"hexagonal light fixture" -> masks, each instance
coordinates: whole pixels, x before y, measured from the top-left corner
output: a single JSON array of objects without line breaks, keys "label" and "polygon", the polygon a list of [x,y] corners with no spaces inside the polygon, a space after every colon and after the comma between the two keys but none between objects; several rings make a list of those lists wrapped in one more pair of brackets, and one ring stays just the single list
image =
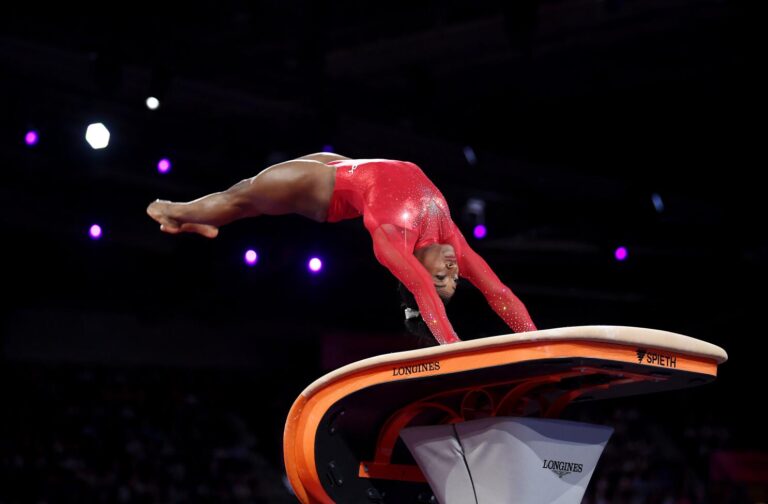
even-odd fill
[{"label": "hexagonal light fixture", "polygon": [[108,146],[110,137],[110,133],[103,123],[95,123],[89,125],[86,132],[86,140],[93,149],[102,149]]}]

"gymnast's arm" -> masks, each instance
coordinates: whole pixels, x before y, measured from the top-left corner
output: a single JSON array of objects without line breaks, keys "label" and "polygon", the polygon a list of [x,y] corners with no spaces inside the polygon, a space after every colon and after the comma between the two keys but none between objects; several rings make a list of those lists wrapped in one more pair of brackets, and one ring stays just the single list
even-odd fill
[{"label": "gymnast's arm", "polygon": [[503,284],[487,263],[470,247],[459,230],[454,223],[454,233],[450,243],[456,252],[459,263],[459,274],[468,280],[481,291],[492,308],[514,332],[524,332],[537,330],[525,306],[512,292],[507,286]]},{"label": "gymnast's arm", "polygon": [[445,344],[460,341],[453,329],[448,319],[443,302],[438,295],[431,276],[423,266],[412,253],[406,243],[399,235],[399,231],[394,225],[384,224],[368,230],[372,235],[375,255],[381,264],[388,268],[409,291],[413,294],[419,308],[420,314],[439,344]]}]

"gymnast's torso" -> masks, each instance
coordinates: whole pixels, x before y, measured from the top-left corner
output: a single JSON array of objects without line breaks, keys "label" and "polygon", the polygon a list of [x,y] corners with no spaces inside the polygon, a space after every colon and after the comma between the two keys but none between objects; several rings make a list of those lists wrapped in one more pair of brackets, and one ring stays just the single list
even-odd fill
[{"label": "gymnast's torso", "polygon": [[363,216],[365,226],[370,232],[382,225],[396,226],[411,250],[438,243],[448,243],[456,231],[445,199],[441,193],[416,164],[405,161],[378,159],[335,160],[326,164],[336,167],[335,184],[328,211],[327,222],[334,222]]}]

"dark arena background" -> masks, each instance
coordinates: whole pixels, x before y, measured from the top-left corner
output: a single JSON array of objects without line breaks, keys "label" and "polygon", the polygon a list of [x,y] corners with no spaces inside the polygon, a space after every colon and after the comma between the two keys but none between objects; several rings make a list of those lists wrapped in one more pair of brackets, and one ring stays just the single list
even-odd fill
[{"label": "dark arena background", "polygon": [[[715,383],[695,389],[573,406],[564,418],[609,425],[616,429],[584,498],[584,503],[756,503],[768,500],[768,449],[761,406],[766,396],[765,287],[768,244],[766,239],[764,51],[765,13],[759,2],[720,0],[574,0],[358,2],[224,0],[216,3],[104,2],[7,5],[0,16],[0,218],[3,300],[0,310],[0,503],[293,503],[282,461],[282,430],[289,407],[305,386],[332,369],[363,358],[409,348],[394,277],[374,259],[370,237],[358,220],[323,225],[298,217],[264,217],[226,225],[217,239],[161,233],[144,211],[154,198],[187,201],[224,188],[274,163],[326,149],[351,157],[401,159],[416,162],[445,194],[455,220],[474,247],[526,304],[539,329],[583,325],[634,325],[677,332],[722,346],[730,355]],[[447,310],[460,338],[470,339],[510,332],[471,285],[463,284]],[[95,150],[86,141],[86,128],[100,122],[110,133],[108,147]],[[313,256],[323,262],[317,273],[306,267]],[[243,260],[249,249],[256,253],[254,265]]]}]

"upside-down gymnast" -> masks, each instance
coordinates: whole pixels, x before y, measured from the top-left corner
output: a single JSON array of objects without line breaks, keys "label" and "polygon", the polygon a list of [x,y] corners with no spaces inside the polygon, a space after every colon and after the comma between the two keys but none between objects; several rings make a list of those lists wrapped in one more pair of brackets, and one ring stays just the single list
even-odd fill
[{"label": "upside-down gymnast", "polygon": [[372,237],[375,257],[413,294],[419,311],[406,309],[406,318],[420,315],[437,342],[443,344],[460,341],[447,317],[444,305],[454,294],[459,276],[468,280],[480,290],[496,313],[516,332],[537,330],[523,303],[499,279],[484,260],[470,247],[451,218],[445,198],[418,166],[410,162],[380,159],[351,159],[334,153],[318,153],[274,165],[222,192],[217,192],[186,203],[157,200],[148,206],[147,213],[160,224],[160,229],[166,233],[194,232],[210,238],[216,237],[221,226],[239,219],[264,215],[298,214],[319,222],[335,222],[362,216],[364,225]]}]

